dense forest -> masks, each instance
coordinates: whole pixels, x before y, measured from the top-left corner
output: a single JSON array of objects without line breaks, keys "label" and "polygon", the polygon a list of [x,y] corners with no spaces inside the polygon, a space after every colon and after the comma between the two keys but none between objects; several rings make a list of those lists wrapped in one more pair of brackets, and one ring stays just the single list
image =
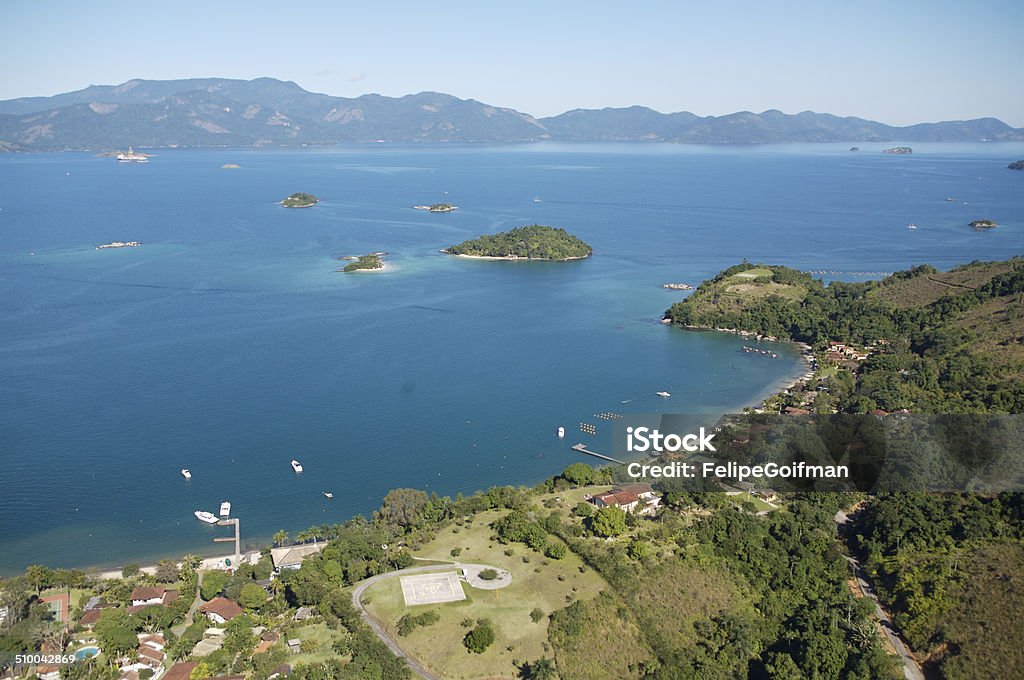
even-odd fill
[{"label": "dense forest", "polygon": [[563,229],[534,224],[495,234],[485,235],[449,247],[444,251],[450,254],[502,258],[518,258],[538,260],[561,260],[585,258],[592,254],[592,247]]},{"label": "dense forest", "polygon": [[848,538],[874,579],[877,590],[903,634],[925,662],[925,670],[935,677],[956,679],[1012,677],[1024,664],[1024,649],[1020,644],[1024,604],[1024,498],[1020,492],[993,497],[970,495],[887,494],[872,499],[857,513]]}]

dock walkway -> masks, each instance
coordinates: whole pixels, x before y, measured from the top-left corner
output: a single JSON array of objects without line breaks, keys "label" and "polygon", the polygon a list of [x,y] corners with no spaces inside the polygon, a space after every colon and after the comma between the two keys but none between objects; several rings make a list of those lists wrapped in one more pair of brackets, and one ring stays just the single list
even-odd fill
[{"label": "dock walkway", "polygon": [[583,443],[579,443],[571,447],[573,450],[605,460],[616,464],[623,465],[628,464],[623,461],[589,450]]}]

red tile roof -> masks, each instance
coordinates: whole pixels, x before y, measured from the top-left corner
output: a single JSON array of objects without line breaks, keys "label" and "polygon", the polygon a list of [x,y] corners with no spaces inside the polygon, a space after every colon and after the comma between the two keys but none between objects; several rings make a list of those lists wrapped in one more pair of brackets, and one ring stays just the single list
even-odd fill
[{"label": "red tile roof", "polygon": [[199,664],[196,662],[182,662],[173,665],[165,674],[161,680],[189,680],[191,671]]},{"label": "red tile roof", "polygon": [[132,600],[148,600],[158,598],[162,599],[166,591],[165,588],[157,586],[142,586],[140,587],[136,587],[132,592],[130,598]]},{"label": "red tile roof", "polygon": [[201,605],[200,611],[204,613],[213,613],[218,615],[225,620],[229,620],[243,613],[244,609],[236,603],[223,597],[217,597],[210,601]]},{"label": "red tile roof", "polygon": [[92,625],[98,622],[104,610],[96,608],[86,612],[80,617],[80,625]]}]

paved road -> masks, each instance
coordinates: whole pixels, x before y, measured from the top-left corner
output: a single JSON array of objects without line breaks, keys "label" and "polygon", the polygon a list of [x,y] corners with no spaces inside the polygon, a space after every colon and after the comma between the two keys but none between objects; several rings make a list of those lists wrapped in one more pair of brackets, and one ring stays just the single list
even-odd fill
[{"label": "paved road", "polygon": [[[924,676],[919,665],[898,633],[888,613],[883,609],[873,588],[867,578],[858,560],[848,555],[843,555],[852,567],[860,588],[864,595],[872,600],[875,610],[875,615],[879,622],[882,630],[893,647],[902,659],[904,667],[904,675],[907,680],[925,680]],[[840,525],[845,524],[849,518],[841,509],[835,516],[836,523]]]},{"label": "paved road", "polygon": [[426,680],[442,680],[439,676],[433,675],[420,665],[418,661],[404,652],[397,643],[377,621],[371,617],[364,607],[361,601],[362,595],[367,588],[380,581],[398,576],[440,570],[460,570],[465,568],[470,570],[491,569],[499,569],[489,565],[462,563],[455,562],[449,565],[445,564],[436,564],[428,566],[414,567],[388,572],[371,577],[359,583],[352,592],[352,603],[359,612],[362,619],[398,658],[404,659],[415,673]]}]

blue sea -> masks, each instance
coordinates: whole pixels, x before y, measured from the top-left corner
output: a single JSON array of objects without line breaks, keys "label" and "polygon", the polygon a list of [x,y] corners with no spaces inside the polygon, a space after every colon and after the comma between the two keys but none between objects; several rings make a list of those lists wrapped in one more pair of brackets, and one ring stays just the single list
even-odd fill
[{"label": "blue sea", "polygon": [[[1024,144],[915,144],[912,156],[881,155],[882,145],[810,145],[734,147],[623,144],[603,145],[400,146],[383,144],[316,150],[158,150],[148,164],[124,164],[82,153],[0,156],[0,574],[32,563],[84,567],[222,551],[210,540],[225,531],[198,523],[191,513],[231,500],[247,546],[267,541],[278,528],[292,532],[373,512],[389,488],[413,487],[448,496],[505,484],[535,484],[582,457],[568,447],[580,441],[607,452],[611,425],[595,413],[719,413],[753,403],[803,371],[794,348],[779,344],[777,360],[743,354],[739,337],[666,328],[657,320],[683,293],[661,289],[666,281],[694,284],[743,259],[826,272],[825,279],[856,280],[926,262],[942,267],[1024,253],[1024,174],[1005,167],[1024,155]],[[445,256],[438,249],[469,238],[535,222],[563,227],[594,245],[592,259],[563,263],[481,261]],[[339,257],[387,250],[385,272],[341,274]],[[298,190],[323,199],[312,209],[284,210],[275,202]],[[453,214],[430,214],[411,207],[444,200],[460,206]],[[975,218],[995,218],[1000,227],[977,233],[966,225]],[[144,242],[139,248],[96,250],[114,240]],[[596,424],[597,436],[580,433],[580,422]],[[293,474],[290,459],[300,459],[306,472]]]}]

